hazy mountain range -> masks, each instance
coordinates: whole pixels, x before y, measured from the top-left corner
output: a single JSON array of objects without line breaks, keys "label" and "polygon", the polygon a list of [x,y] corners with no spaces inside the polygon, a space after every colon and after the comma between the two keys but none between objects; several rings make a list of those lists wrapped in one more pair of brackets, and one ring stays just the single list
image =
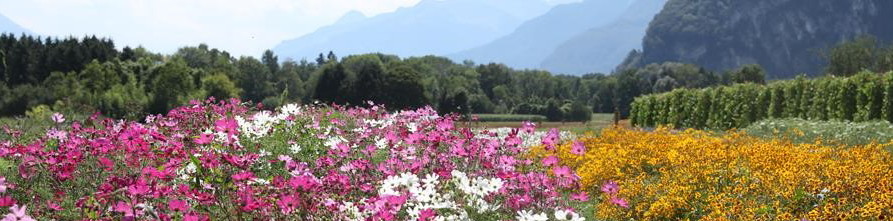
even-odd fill
[{"label": "hazy mountain range", "polygon": [[648,23],[662,6],[665,0],[588,0],[558,5],[550,8],[544,0],[424,0],[416,6],[400,9],[395,12],[367,18],[356,12],[349,13],[336,23],[295,39],[284,41],[273,50],[284,57],[313,59],[320,53],[332,51],[340,55],[379,52],[403,56],[437,55],[450,57],[456,61],[469,60],[479,63],[498,62],[515,68],[544,69],[559,73],[580,74],[595,72],[609,72],[620,63],[630,50],[641,48],[641,41]]},{"label": "hazy mountain range", "polygon": [[608,24],[587,30],[565,41],[556,47],[540,64],[540,68],[559,73],[579,74],[592,72],[611,73],[616,66],[621,63],[632,49],[642,49],[642,39],[649,24],[654,17],[663,7],[667,0],[637,0],[619,18]]},{"label": "hazy mountain range", "polygon": [[559,46],[573,37],[587,30],[609,24],[617,20],[633,1],[630,0],[586,0],[586,1],[555,6],[550,11],[543,15],[526,22],[510,34],[485,45],[448,56],[454,59],[459,60],[469,59],[478,62],[494,62],[503,63],[515,68],[523,68],[538,69],[543,61]]},{"label": "hazy mountain range", "polygon": [[320,53],[332,51],[339,55],[379,52],[404,56],[439,55],[450,54],[486,43],[509,33],[522,23],[545,12],[549,7],[544,0],[424,0],[410,8],[401,8],[391,13],[382,14],[368,18],[357,12],[348,13],[336,23],[295,39],[287,40],[275,47],[274,51],[281,56],[298,59],[303,58],[313,59]]},{"label": "hazy mountain range", "polygon": [[19,35],[23,33],[30,34],[34,34],[31,31],[19,25],[8,18],[1,14],[0,15],[0,33],[14,33],[15,35]]}]

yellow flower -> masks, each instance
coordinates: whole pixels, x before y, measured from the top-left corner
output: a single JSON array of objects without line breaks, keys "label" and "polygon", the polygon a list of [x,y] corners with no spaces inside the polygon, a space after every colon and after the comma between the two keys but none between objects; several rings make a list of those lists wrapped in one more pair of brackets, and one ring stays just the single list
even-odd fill
[{"label": "yellow flower", "polygon": [[614,128],[605,130],[598,136],[587,136],[579,140],[586,145],[587,153],[581,156],[570,153],[570,143],[563,144],[553,152],[537,148],[530,152],[532,158],[555,155],[561,158],[561,163],[574,168],[580,177],[583,188],[596,193],[599,185],[609,180],[617,181],[621,186],[621,195],[629,201],[631,209],[611,207],[607,197],[596,197],[601,200],[596,207],[596,218],[608,220],[668,220],[691,219],[718,220],[788,220],[805,218],[810,220],[849,219],[875,219],[893,216],[893,158],[886,149],[889,144],[874,144],[854,147],[832,146],[823,143],[795,144],[786,140],[760,140],[735,131],[720,135],[700,130],[673,131],[662,127],[652,132]]}]

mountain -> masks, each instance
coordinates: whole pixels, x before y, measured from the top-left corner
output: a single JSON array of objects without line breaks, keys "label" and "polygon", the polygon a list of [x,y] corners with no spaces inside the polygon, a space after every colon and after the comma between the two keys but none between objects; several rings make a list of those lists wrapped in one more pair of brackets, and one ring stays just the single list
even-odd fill
[{"label": "mountain", "polygon": [[8,18],[1,14],[0,15],[0,33],[12,33],[16,35],[18,35],[24,33],[28,34],[32,34],[32,32],[22,27]]},{"label": "mountain", "polygon": [[278,54],[296,59],[305,58],[314,59],[319,53],[333,51],[339,55],[379,52],[404,56],[412,56],[450,54],[486,43],[509,33],[524,21],[544,13],[550,6],[543,0],[423,0],[413,7],[401,8],[394,12],[383,14],[368,18],[357,12],[350,12],[344,16],[335,24],[321,28],[312,33],[290,40],[283,41],[273,49]]},{"label": "mountain", "polygon": [[469,59],[479,63],[486,62],[495,62],[504,63],[515,68],[539,68],[542,61],[553,52],[555,48],[572,37],[592,28],[603,26],[617,19],[630,5],[633,0],[586,0],[576,3],[570,3],[556,6],[544,14],[524,23],[513,32],[508,35],[482,46],[448,56],[456,60],[462,60]]},{"label": "mountain", "polygon": [[769,78],[788,78],[803,73],[818,75],[827,63],[821,56],[831,47],[841,42],[862,35],[873,35],[881,42],[890,42],[893,38],[893,13],[893,1],[886,0],[725,0],[670,0],[651,23],[644,38],[642,53],[634,56],[641,56],[639,65],[669,61],[692,63],[713,70],[727,70],[746,64],[756,63],[763,66]]},{"label": "mountain", "polygon": [[597,72],[602,73],[611,73],[617,64],[621,63],[630,51],[636,49],[641,51],[643,38],[650,22],[663,7],[667,0],[637,0],[616,20],[606,25],[590,29],[573,37],[561,44],[541,62],[541,68],[552,72],[570,74],[581,74]]}]

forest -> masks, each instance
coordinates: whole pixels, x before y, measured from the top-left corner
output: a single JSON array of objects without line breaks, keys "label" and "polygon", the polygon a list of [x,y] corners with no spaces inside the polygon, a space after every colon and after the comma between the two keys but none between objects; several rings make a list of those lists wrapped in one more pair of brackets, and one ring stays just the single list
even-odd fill
[{"label": "forest", "polygon": [[191,100],[212,97],[218,99],[237,98],[270,107],[292,102],[306,103],[315,101],[347,105],[367,105],[366,100],[395,109],[426,106],[432,106],[442,113],[457,113],[461,115],[472,113],[535,114],[547,116],[551,121],[586,121],[592,112],[610,113],[618,111],[627,116],[631,100],[638,95],[669,91],[679,87],[698,88],[741,81],[765,81],[761,68],[753,65],[722,73],[712,72],[693,65],[670,62],[623,70],[613,75],[597,73],[580,76],[556,75],[540,70],[517,70],[498,63],[478,64],[468,60],[458,63],[444,57],[431,56],[402,58],[393,55],[377,54],[352,55],[340,58],[333,52],[321,53],[314,61],[281,59],[268,49],[259,59],[248,56],[237,57],[204,44],[194,47],[184,47],[169,55],[154,53],[141,47],[117,50],[112,40],[92,36],[80,38],[42,38],[34,36],[3,34],[0,39],[0,115],[7,116],[21,115],[39,105],[46,105],[55,110],[70,110],[74,112],[98,112],[111,117],[138,119],[150,114],[160,114]]}]

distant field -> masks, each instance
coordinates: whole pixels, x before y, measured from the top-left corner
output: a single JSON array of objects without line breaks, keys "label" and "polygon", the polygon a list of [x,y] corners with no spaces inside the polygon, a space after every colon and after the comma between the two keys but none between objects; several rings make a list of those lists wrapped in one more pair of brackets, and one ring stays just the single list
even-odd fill
[{"label": "distant field", "polygon": [[477,119],[477,121],[482,122],[520,122],[525,121],[538,122],[542,122],[547,121],[546,116],[540,115],[533,115],[511,114],[472,114],[472,117]]},{"label": "distant field", "polygon": [[[591,121],[585,123],[577,122],[547,122],[543,121],[541,122],[531,121],[537,123],[537,128],[541,129],[558,128],[577,133],[584,133],[588,131],[599,131],[604,128],[610,127],[613,123],[613,113],[593,113]],[[467,122],[463,124],[470,127],[481,128],[517,127],[521,126],[523,120],[519,120],[517,121],[505,121],[499,122],[489,121]],[[628,121],[624,120],[620,122],[620,126],[629,125]],[[479,116],[496,116],[493,114],[482,114]],[[513,115],[498,115],[507,118]],[[530,116],[528,115],[515,115],[518,116]],[[477,116],[480,114],[475,114],[473,115]]]}]

